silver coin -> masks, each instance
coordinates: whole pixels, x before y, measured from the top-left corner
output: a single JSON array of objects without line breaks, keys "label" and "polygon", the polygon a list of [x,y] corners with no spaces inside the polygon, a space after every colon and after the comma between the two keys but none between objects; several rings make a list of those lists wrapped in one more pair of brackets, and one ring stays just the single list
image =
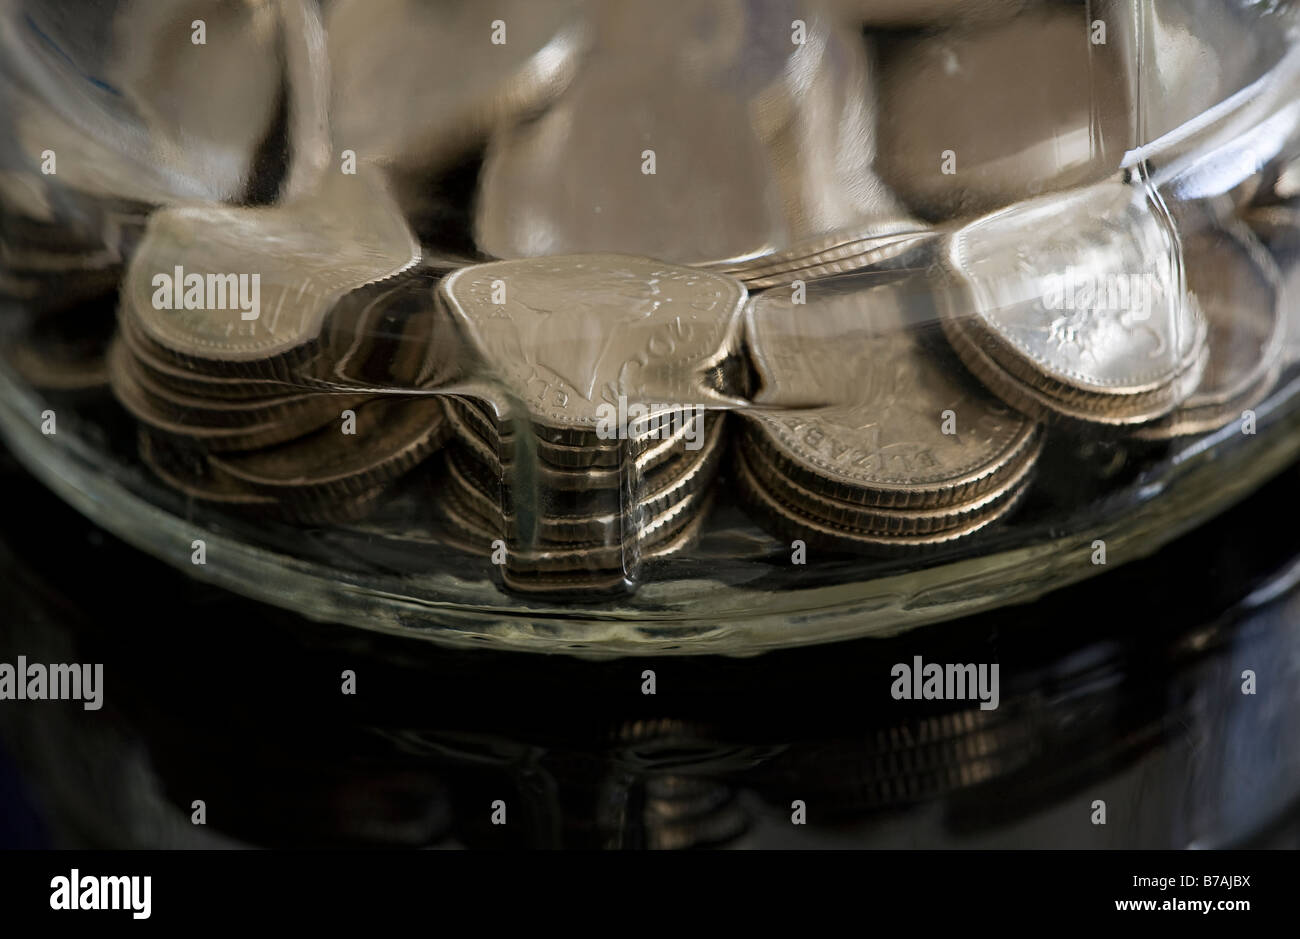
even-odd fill
[{"label": "silver coin", "polygon": [[1135,435],[1144,439],[1160,439],[1215,430],[1229,422],[1241,419],[1242,410],[1252,407],[1267,394],[1278,371],[1285,336],[1281,305],[1283,300],[1281,276],[1271,257],[1249,230],[1238,224],[1225,229],[1203,229],[1184,235],[1183,244],[1189,290],[1198,301],[1208,321],[1208,363],[1198,386],[1173,413],[1161,420],[1137,429]]},{"label": "silver coin", "polygon": [[278,412],[264,414],[259,422],[228,426],[189,423],[187,419],[190,415],[157,395],[152,396],[143,388],[140,373],[121,341],[115,341],[108,352],[109,376],[114,395],[122,406],[140,422],[159,434],[200,444],[210,451],[246,450],[269,446],[299,437],[339,418],[341,410],[359,405],[365,398],[320,394],[300,396]]},{"label": "silver coin", "polygon": [[[945,263],[970,292],[942,292],[944,318],[956,321],[969,334],[987,337],[1016,378],[1052,397],[1068,398],[1070,391],[1114,401],[1121,410],[1126,396],[1160,393],[1177,385],[1204,355],[1205,322],[1197,304],[1188,302],[1178,249],[1169,223],[1141,190],[1110,182],[1029,200],[971,222],[950,236]],[[1147,420],[1171,409],[1179,402],[1164,399]],[[1025,231],[1035,233],[1026,243]]]},{"label": "silver coin", "polygon": [[942,547],[975,534],[1013,511],[1027,490],[1029,484],[1023,483],[1003,498],[994,502],[991,510],[965,518],[958,525],[927,534],[881,533],[827,520],[807,512],[806,505],[790,502],[763,485],[740,453],[736,462],[736,483],[744,501],[758,517],[784,536],[793,537],[837,551],[889,555],[909,554]]},{"label": "silver coin", "polygon": [[[568,91],[539,119],[502,130],[492,137],[482,173],[475,220],[475,242],[490,256],[513,258],[592,251],[616,251],[696,264],[760,256],[829,230],[902,215],[897,203],[872,171],[875,143],[872,69],[861,39],[803,0],[759,4],[720,0],[670,0],[650,7],[636,0],[614,0],[593,7],[593,51]],[[802,42],[791,41],[793,22],[804,24]]]},{"label": "silver coin", "polygon": [[[921,342],[920,331],[934,320],[924,282],[901,277],[883,283],[873,278],[851,277],[811,283],[802,306],[778,292],[758,295],[747,308],[747,343],[762,385],[754,400],[759,405],[784,405],[783,409],[745,411],[748,435],[790,476],[811,489],[860,505],[891,508],[928,507],[965,502],[994,489],[1037,438],[1035,423],[1009,410],[960,371],[936,358]],[[949,416],[955,433],[945,432]]]},{"label": "silver coin", "polygon": [[[234,428],[260,426],[275,420],[286,420],[298,412],[314,410],[314,405],[324,396],[319,392],[293,386],[281,387],[273,395],[227,399],[185,395],[154,381],[138,362],[128,359],[125,344],[118,344],[118,350],[112,356],[121,362],[121,367],[114,370],[131,372],[133,383],[157,413],[168,415],[174,422],[196,428]],[[340,411],[364,399],[365,395],[337,396]]]},{"label": "silver coin", "polygon": [[[543,505],[534,522],[536,544],[608,545],[619,543],[635,530],[639,518],[656,516],[707,488],[715,475],[723,451],[721,447],[715,447],[676,474],[653,482],[648,479],[633,487],[631,493],[622,493],[601,511],[584,514],[571,513],[549,514]],[[488,484],[476,473],[465,470],[453,451],[445,459],[449,481],[467,503],[472,504],[480,517],[491,520],[508,544],[519,544],[521,539],[520,519],[513,507],[502,502],[499,488]]]},{"label": "silver coin", "polygon": [[769,460],[763,448],[758,446],[742,447],[747,470],[774,498],[812,518],[876,536],[927,536],[962,528],[973,520],[1000,513],[1002,504],[1009,501],[1022,488],[1033,471],[1042,447],[1042,435],[1035,438],[1034,443],[1000,478],[996,487],[982,493],[969,501],[941,506],[910,509],[871,507],[825,495],[800,484],[783,473],[776,462]]},{"label": "silver coin", "polygon": [[554,469],[535,461],[512,464],[499,462],[487,448],[462,436],[463,428],[449,412],[448,423],[457,435],[459,466],[479,481],[480,489],[502,505],[554,515],[586,515],[627,510],[641,501],[646,494],[661,490],[687,475],[697,476],[700,466],[714,464],[725,443],[725,425],[720,421],[713,425],[699,451],[677,450],[670,458],[647,465],[638,465],[630,459],[611,469],[575,470]]},{"label": "silver coin", "polygon": [[457,435],[482,462],[503,472],[532,453],[546,465],[539,468],[557,479],[573,479],[572,488],[591,489],[616,485],[621,471],[630,470],[644,473],[708,447],[719,435],[724,415],[693,417],[678,428],[638,441],[599,441],[600,445],[566,445],[545,440],[527,429],[528,443],[499,433],[476,408],[451,397],[447,405]]},{"label": "silver coin", "polygon": [[701,374],[738,349],[745,288],[733,278],[629,256],[580,255],[489,263],[459,270],[441,281],[437,295],[454,317],[477,363],[461,366],[484,387],[479,396],[493,402],[498,415],[523,407],[534,424],[599,436],[619,398],[656,412],[706,405],[719,398],[701,379]]},{"label": "silver coin", "polygon": [[[637,527],[638,541],[630,545],[579,550],[567,548],[527,552],[507,552],[507,564],[501,567],[502,578],[508,588],[522,592],[550,594],[582,594],[624,589],[638,580],[646,563],[682,551],[691,545],[698,536],[711,504],[711,496],[706,492],[691,497],[658,516]],[[486,520],[480,518],[453,495],[439,504],[446,539],[469,553],[487,556],[493,551],[493,542],[500,537]]]},{"label": "silver coin", "polygon": [[[251,399],[272,397],[284,394],[299,386],[285,379],[263,378],[224,378],[206,375],[177,364],[159,352],[140,334],[134,317],[123,315],[119,310],[118,335],[141,372],[154,384],[180,396],[222,399]],[[305,373],[313,370],[305,367]]]},{"label": "silver coin", "polygon": [[474,0],[447,0],[434,4],[404,0],[335,0],[326,10],[325,24],[332,75],[331,111],[337,145],[354,150],[360,159],[411,170],[430,171],[482,138],[496,125],[516,120],[552,100],[572,78],[585,42],[581,3],[574,0],[540,3],[529,0],[505,0],[488,7]]},{"label": "silver coin", "polygon": [[327,502],[303,502],[282,501],[249,488],[234,478],[213,473],[204,452],[180,446],[166,437],[141,429],[138,439],[138,448],[143,463],[163,482],[193,502],[224,511],[233,511],[260,516],[270,516],[292,524],[344,524],[365,517],[375,508],[385,489],[381,486]]},{"label": "silver coin", "polygon": [[[277,377],[292,375],[292,366],[318,352],[323,324],[336,303],[350,291],[395,275],[417,264],[421,249],[382,184],[373,174],[331,174],[327,187],[310,200],[270,209],[211,206],[170,207],[153,214],[123,284],[123,310],[136,317],[140,334],[182,364],[208,374]],[[192,280],[196,288],[193,301],[187,299]]]},{"label": "silver coin", "polygon": [[1129,132],[1131,104],[1118,73],[1094,68],[1087,11],[1084,5],[1042,4],[1011,20],[967,29],[925,34],[895,43],[881,65],[882,101],[878,171],[905,204],[930,219],[945,219],[982,213],[1043,192],[1091,182],[1117,171],[1132,140]]},{"label": "silver coin", "polygon": [[992,349],[993,343],[989,336],[970,329],[970,321],[962,318],[944,318],[943,323],[944,332],[964,364],[995,395],[1020,412],[1048,422],[1061,419],[1098,425],[1127,426],[1145,423],[1166,415],[1180,402],[1186,399],[1198,385],[1208,360],[1208,345],[1204,342],[1205,329],[1196,343],[1198,355],[1166,384],[1152,391],[1131,395],[1115,395],[1076,393],[1070,395],[1048,394],[1038,385],[1023,381],[1005,367]]},{"label": "silver coin", "polygon": [[441,401],[435,398],[413,399],[387,399],[374,400],[357,406],[355,434],[342,434],[339,427],[328,427],[275,447],[243,453],[209,455],[209,465],[215,475],[230,476],[256,491],[295,503],[320,502],[345,499],[368,493],[406,473],[441,446],[448,432]]}]

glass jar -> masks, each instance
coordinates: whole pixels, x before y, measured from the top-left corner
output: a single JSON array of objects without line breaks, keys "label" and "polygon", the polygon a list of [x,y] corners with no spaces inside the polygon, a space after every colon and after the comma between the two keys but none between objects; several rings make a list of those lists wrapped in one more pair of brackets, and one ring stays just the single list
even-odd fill
[{"label": "glass jar", "polygon": [[9,3],[0,12],[0,294],[0,432],[18,460],[90,519],[193,576],[318,619],[450,644],[596,656],[754,652],[895,632],[1035,597],[1142,557],[1246,496],[1300,455],[1295,287],[1300,68],[1294,5],[1270,0],[891,2],[885,0],[538,3],[361,1]]}]

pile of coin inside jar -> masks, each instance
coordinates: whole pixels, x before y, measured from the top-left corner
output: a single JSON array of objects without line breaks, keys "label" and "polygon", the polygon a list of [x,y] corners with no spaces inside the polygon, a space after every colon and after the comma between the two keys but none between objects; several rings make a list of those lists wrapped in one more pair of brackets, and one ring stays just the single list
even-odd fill
[{"label": "pile of coin inside jar", "polygon": [[[106,383],[138,426],[140,458],[162,482],[195,502],[313,525],[362,519],[410,472],[432,474],[442,539],[495,566],[509,589],[540,593],[600,591],[637,579],[644,563],[692,546],[722,492],[779,539],[876,556],[908,555],[973,537],[1016,510],[1050,434],[1093,434],[1143,445],[1230,427],[1266,397],[1296,353],[1300,254],[1300,126],[1280,127],[1300,89],[1297,17],[1290,4],[1123,0],[660,0],[506,0],[489,10],[473,0],[297,0],[245,5],[196,0],[181,13],[131,0],[86,25],[116,39],[88,52],[43,47],[41,12],[16,2],[2,14],[4,143],[0,166],[0,290],[35,314],[5,358],[35,386],[64,391]],[[117,311],[111,343],[90,352],[73,339],[108,307]]]}]

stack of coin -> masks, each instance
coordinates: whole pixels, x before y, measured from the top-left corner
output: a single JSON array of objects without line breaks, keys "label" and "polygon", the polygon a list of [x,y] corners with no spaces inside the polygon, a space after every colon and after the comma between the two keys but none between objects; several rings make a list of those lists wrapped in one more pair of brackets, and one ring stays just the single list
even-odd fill
[{"label": "stack of coin", "polygon": [[144,456],[163,478],[194,498],[214,504],[264,509],[280,506],[293,517],[307,517],[307,510],[357,508],[371,503],[377,491],[439,445],[446,430],[441,401],[418,397],[380,398],[382,391],[420,391],[433,377],[436,317],[432,290],[440,273],[419,264],[420,250],[384,186],[375,175],[339,176],[313,198],[274,208],[173,207],[154,214],[129,268],[119,310],[119,337],[109,353],[110,379],[119,401],[144,426]]},{"label": "stack of coin", "polygon": [[239,379],[218,378],[209,382],[206,395],[184,394],[156,379],[166,375],[167,362],[153,372],[131,340],[119,339],[110,348],[108,358],[110,380],[117,399],[133,417],[157,433],[185,439],[211,452],[252,449],[289,441],[327,424],[368,399],[367,395],[333,395],[325,392],[304,390],[275,380],[245,382]]},{"label": "stack of coin", "polygon": [[584,255],[490,263],[460,270],[442,281],[438,296],[458,325],[469,351],[462,380],[474,393],[449,403],[449,418],[461,444],[447,454],[447,487],[441,508],[452,533],[466,549],[488,557],[499,540],[508,548],[502,570],[506,585],[519,590],[559,592],[612,589],[637,578],[641,561],[677,550],[689,542],[702,520],[724,443],[722,418],[708,409],[728,400],[712,383],[739,347],[744,287],[732,278],[628,256]]},{"label": "stack of coin", "polygon": [[[683,438],[627,440],[625,459],[610,468],[560,468],[539,455],[546,449],[539,439],[537,464],[525,467],[522,461],[502,460],[498,454],[511,448],[512,440],[487,440],[462,417],[476,406],[462,404],[449,420],[462,445],[446,450],[447,482],[445,513],[475,553],[488,554],[495,540],[503,539],[508,546],[533,545],[509,551],[504,569],[505,581],[514,588],[541,591],[609,588],[633,578],[638,561],[679,550],[693,537],[710,499],[709,489],[723,453],[723,420],[695,418],[689,432],[703,444],[697,452],[686,450]],[[569,450],[591,449],[571,445]]]},{"label": "stack of coin", "polygon": [[371,511],[388,486],[440,446],[447,431],[439,398],[374,400],[356,407],[355,434],[343,434],[337,426],[322,428],[301,438],[253,451],[212,454],[182,439],[142,427],[138,436],[141,459],[160,479],[191,501],[214,508],[271,516],[293,522],[339,523],[357,519]]},{"label": "stack of coin", "polygon": [[618,251],[693,265],[756,258],[826,232],[905,215],[873,171],[875,140],[872,65],[863,38],[808,0],[778,0],[764,4],[711,0],[667,0],[650,6],[639,0],[611,0],[590,6],[592,49],[569,88],[538,119],[501,128],[490,140],[480,180],[475,223],[476,244],[491,257],[512,258],[590,251]]},{"label": "stack of coin", "polygon": [[1205,318],[1187,292],[1171,218],[1141,188],[1109,182],[1022,202],[969,223],[949,236],[941,259],[955,283],[940,291],[944,330],[963,362],[985,385],[1018,410],[1041,419],[1063,418],[1103,425],[1134,425],[1157,419],[1173,411],[1199,384],[1207,359]]},{"label": "stack of coin", "polygon": [[[24,153],[14,140],[13,126],[24,108],[36,107],[33,99],[14,88],[0,86],[0,241],[0,295],[20,301],[25,309],[37,314],[56,313],[114,293],[123,271],[124,241],[122,229],[129,224],[139,225],[148,208],[124,201],[92,197],[58,185],[59,176],[40,172],[40,156]],[[46,168],[57,168],[58,163],[46,163]]]},{"label": "stack of coin", "polygon": [[0,215],[0,294],[21,302],[24,308],[38,314],[59,313],[93,300],[108,297],[116,290],[123,269],[121,255],[101,238],[96,226],[68,217],[41,219],[11,213],[6,205],[6,212]]},{"label": "stack of coin", "polygon": [[1239,223],[1222,228],[1202,228],[1186,234],[1182,238],[1188,288],[1208,320],[1208,363],[1198,388],[1168,416],[1137,428],[1133,435],[1141,439],[1156,440],[1214,431],[1241,418],[1244,410],[1255,407],[1268,393],[1277,379],[1285,339],[1282,280],[1276,264],[1252,233]]},{"label": "stack of coin", "polygon": [[277,207],[186,206],[163,209],[153,216],[126,276],[119,315],[124,335],[135,349],[201,377],[295,380],[313,373],[326,332],[326,321],[341,299],[356,290],[391,278],[418,265],[422,252],[381,180],[373,174],[333,174],[324,188],[310,198]]},{"label": "stack of coin", "polygon": [[834,278],[809,285],[805,306],[795,306],[783,292],[771,291],[751,300],[746,316],[746,338],[761,385],[754,402],[763,407],[746,412],[735,465],[739,488],[755,513],[781,535],[838,550],[887,555],[941,545],[972,534],[1009,513],[1025,491],[1043,440],[1036,424],[1002,405],[932,346],[934,312],[924,285],[902,275]]},{"label": "stack of coin", "polygon": [[382,397],[359,405],[356,410],[355,434],[344,434],[329,426],[284,444],[252,452],[212,454],[208,463],[219,479],[242,482],[253,491],[290,503],[324,505],[367,497],[415,466],[441,445],[449,431],[440,397]]},{"label": "stack of coin", "polygon": [[[102,202],[80,199],[49,184],[48,179],[21,167],[13,152],[0,143],[0,292],[0,297],[14,300],[25,315],[14,327],[3,350],[4,358],[34,387],[52,391],[78,392],[101,388],[107,383],[105,355],[114,327],[112,313],[123,269],[124,243],[122,224],[128,217]],[[0,108],[9,98],[0,90]]]}]

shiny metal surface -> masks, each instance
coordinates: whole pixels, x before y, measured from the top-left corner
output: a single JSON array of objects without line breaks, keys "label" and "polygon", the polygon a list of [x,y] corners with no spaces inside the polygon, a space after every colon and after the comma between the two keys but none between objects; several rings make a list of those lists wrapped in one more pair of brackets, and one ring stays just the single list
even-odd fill
[{"label": "shiny metal surface", "polygon": [[[818,485],[862,504],[899,507],[953,503],[981,494],[996,485],[1000,470],[1009,467],[1028,449],[1036,431],[1033,422],[1007,409],[976,384],[930,353],[915,332],[933,322],[935,314],[926,291],[903,279],[876,285],[870,280],[843,279],[812,286],[803,305],[795,305],[784,291],[770,291],[752,300],[747,312],[747,340],[762,384],[754,399],[761,409],[745,413],[751,439]],[[813,405],[787,415],[761,412],[764,402]],[[956,433],[944,432],[949,410]]]},{"label": "shiny metal surface", "polygon": [[544,3],[516,0],[487,7],[472,0],[454,0],[433,4],[403,0],[337,0],[326,7],[324,21],[330,77],[330,115],[336,147],[354,150],[359,160],[424,173],[433,172],[487,136],[496,127],[528,116],[550,102],[573,78],[586,41],[582,4],[573,0]]},{"label": "shiny metal surface", "polygon": [[[874,174],[876,109],[869,52],[853,33],[827,17],[818,5],[800,0],[758,4],[719,0],[677,0],[651,7],[633,0],[617,0],[592,7],[593,50],[570,89],[539,119],[500,131],[490,143],[479,186],[475,226],[477,245],[492,256],[511,257],[614,251],[691,264],[759,256],[835,228],[902,216],[902,210]],[[791,41],[796,22],[804,27],[801,41]]]},{"label": "shiny metal surface", "polygon": [[[327,313],[348,292],[402,272],[420,261],[420,248],[381,182],[368,175],[335,175],[319,197],[279,208],[179,207],[155,213],[123,282],[124,315],[135,316],[141,335],[171,358],[207,373],[236,373],[241,366],[266,378],[275,373],[277,359],[303,356],[302,348],[318,341]],[[209,306],[207,290],[196,305],[187,298],[191,278],[226,277],[232,272],[260,278],[262,307],[252,319],[238,302]],[[157,300],[168,284],[172,294],[185,296],[179,309],[170,295]],[[165,286],[158,283],[160,272],[167,277]]]},{"label": "shiny metal surface", "polygon": [[1237,225],[1228,230],[1202,230],[1183,240],[1189,290],[1207,318],[1209,357],[1199,385],[1168,418],[1137,429],[1136,435],[1148,439],[1210,431],[1237,420],[1262,399],[1274,382],[1281,361],[1285,332],[1283,285],[1275,261],[1244,225]]},{"label": "shiny metal surface", "polygon": [[[535,423],[596,435],[599,406],[616,402],[620,394],[631,402],[662,407],[705,404],[713,399],[699,374],[737,348],[745,289],[733,278],[630,256],[589,255],[503,262],[467,268],[450,275],[439,285],[439,296],[471,343],[471,355],[488,362],[487,376],[499,376],[510,396],[524,403]],[[497,413],[508,413],[509,401],[497,400]]]},{"label": "shiny metal surface", "polygon": [[947,219],[980,214],[1057,189],[1094,182],[1115,172],[1131,142],[1129,127],[1136,99],[1126,90],[1117,71],[1094,66],[1095,48],[1090,42],[1091,25],[1085,4],[1031,4],[1022,15],[1010,20],[953,29],[937,35],[923,33],[897,40],[883,56],[879,173],[908,207],[930,219]]},{"label": "shiny metal surface", "polygon": [[[1205,320],[1198,303],[1187,294],[1181,247],[1158,199],[1123,183],[1107,182],[1061,194],[1039,197],[971,222],[954,233],[947,245],[946,265],[970,291],[956,290],[944,297],[947,332],[968,366],[1015,405],[1040,416],[1062,415],[1102,423],[1141,423],[1167,414],[1195,388],[1205,367]],[[1028,225],[1036,234],[1031,244],[1025,242],[1019,226]]]}]

